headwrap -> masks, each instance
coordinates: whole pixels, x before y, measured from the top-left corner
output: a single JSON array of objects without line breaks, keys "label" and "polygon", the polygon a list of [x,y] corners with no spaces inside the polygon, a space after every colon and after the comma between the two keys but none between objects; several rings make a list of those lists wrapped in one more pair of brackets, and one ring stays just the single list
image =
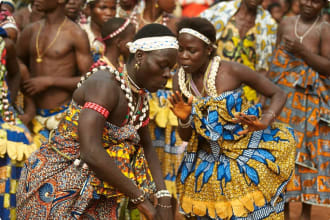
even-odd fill
[{"label": "headwrap", "polygon": [[136,53],[137,50],[147,51],[151,51],[163,49],[171,49],[169,48],[178,49],[179,47],[178,42],[176,38],[171,36],[161,36],[159,37],[149,37],[138,39],[133,42],[131,42],[127,43],[130,53]]},{"label": "headwrap", "polygon": [[215,48],[217,48],[217,46],[213,44],[212,43],[210,39],[201,33],[193,29],[189,28],[182,28],[179,32],[179,34],[186,33],[191,35],[197,38],[198,38],[204,42],[208,45],[212,45]]},{"label": "headwrap", "polygon": [[6,4],[10,5],[14,10],[15,8],[15,4],[13,0],[0,0],[0,4]]}]

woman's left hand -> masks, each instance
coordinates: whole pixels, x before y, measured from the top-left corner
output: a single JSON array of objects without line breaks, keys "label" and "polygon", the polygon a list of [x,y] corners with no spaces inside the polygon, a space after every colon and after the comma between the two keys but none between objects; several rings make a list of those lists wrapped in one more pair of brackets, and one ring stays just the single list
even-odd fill
[{"label": "woman's left hand", "polygon": [[243,125],[248,125],[248,126],[245,130],[238,132],[238,135],[244,135],[250,132],[266,129],[268,125],[264,122],[258,119],[256,116],[252,115],[247,115],[243,113],[236,113],[234,114],[235,118],[233,120],[234,123],[240,123]]},{"label": "woman's left hand", "polygon": [[[164,198],[159,198],[157,202],[156,207],[157,213],[161,220],[173,220],[174,215],[173,211],[175,207],[172,207],[172,205],[171,198],[167,197],[162,197]],[[167,207],[165,208],[158,205],[157,204],[161,204],[163,206],[168,206],[168,209]]]},{"label": "woman's left hand", "polygon": [[287,51],[296,55],[300,55],[304,49],[304,48],[303,44],[299,42],[300,41],[295,38],[293,38],[288,36],[284,36],[283,38],[284,42],[284,49]]}]

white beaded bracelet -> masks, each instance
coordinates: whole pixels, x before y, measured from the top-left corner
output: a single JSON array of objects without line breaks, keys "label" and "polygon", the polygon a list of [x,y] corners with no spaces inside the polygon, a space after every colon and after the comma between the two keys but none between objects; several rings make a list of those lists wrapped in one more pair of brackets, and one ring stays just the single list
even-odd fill
[{"label": "white beaded bracelet", "polygon": [[178,122],[178,123],[181,128],[187,128],[191,126],[192,118],[190,117],[188,121],[189,122],[183,123],[179,117]]},{"label": "white beaded bracelet", "polygon": [[169,191],[167,190],[160,190],[156,192],[155,195],[157,199],[164,197],[171,197],[171,195]]}]

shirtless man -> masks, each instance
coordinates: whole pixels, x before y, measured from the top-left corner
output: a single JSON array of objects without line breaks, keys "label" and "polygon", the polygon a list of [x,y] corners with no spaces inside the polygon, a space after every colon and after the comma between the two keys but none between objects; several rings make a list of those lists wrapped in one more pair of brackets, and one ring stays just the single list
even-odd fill
[{"label": "shirtless man", "polygon": [[28,121],[32,119],[36,112],[36,116],[32,122],[34,127],[34,132],[42,134],[41,140],[48,137],[49,131],[57,127],[58,123],[61,119],[61,115],[65,110],[71,100],[72,93],[80,79],[81,74],[87,72],[92,63],[92,60],[89,51],[89,45],[87,36],[85,32],[79,28],[79,26],[66,17],[64,8],[67,0],[55,0],[51,1],[45,0],[35,0],[35,5],[38,10],[45,13],[44,19],[34,23],[24,29],[18,41],[18,55],[28,68],[30,73],[30,78],[24,81],[23,87],[27,98],[33,97],[36,108],[31,108],[31,101],[25,108],[25,115],[27,115]]}]

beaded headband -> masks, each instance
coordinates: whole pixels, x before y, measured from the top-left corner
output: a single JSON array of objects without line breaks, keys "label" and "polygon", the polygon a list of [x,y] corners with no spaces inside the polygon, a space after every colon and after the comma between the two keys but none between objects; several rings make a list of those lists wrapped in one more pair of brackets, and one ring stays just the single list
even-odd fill
[{"label": "beaded headband", "polygon": [[198,38],[203,41],[208,45],[212,44],[212,45],[214,48],[218,48],[213,44],[210,42],[209,38],[197,31],[190,28],[182,28],[179,32],[179,34],[186,33],[194,36]]},{"label": "beaded headband", "polygon": [[148,51],[150,51],[162,49],[171,49],[169,48],[177,49],[179,48],[177,39],[175,37],[169,36],[163,36],[161,37],[151,37],[143,38],[136,40],[137,41],[127,43],[127,47],[129,48],[130,53],[136,53],[137,50]]},{"label": "beaded headband", "polygon": [[130,19],[127,19],[124,23],[124,24],[120,26],[117,30],[113,32],[101,40],[105,41],[109,39],[113,38],[122,32],[127,28],[130,23]]}]

